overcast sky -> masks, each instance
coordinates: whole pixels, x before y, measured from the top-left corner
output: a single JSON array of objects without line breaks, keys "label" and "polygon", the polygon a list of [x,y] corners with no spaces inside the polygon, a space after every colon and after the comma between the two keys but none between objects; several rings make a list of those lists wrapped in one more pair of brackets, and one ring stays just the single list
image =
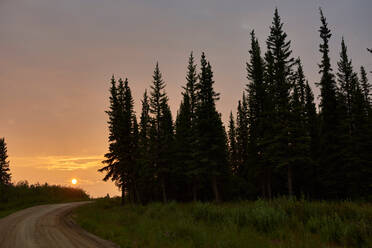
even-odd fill
[{"label": "overcast sky", "polygon": [[344,36],[356,71],[364,64],[368,71],[372,70],[372,56],[365,49],[372,46],[372,0],[213,0],[135,0],[0,0],[0,137],[5,136],[8,146],[14,181],[25,180],[32,182],[68,184],[72,177],[78,177],[81,186],[94,195],[116,194],[114,184],[101,182],[103,175],[96,173],[107,147],[107,117],[104,112],[108,105],[108,91],[111,75],[128,78],[135,99],[136,111],[140,112],[140,99],[145,89],[149,88],[155,63],[159,61],[166,85],[174,118],[181,99],[181,88],[184,84],[188,55],[192,50],[199,61],[201,51],[205,51],[214,71],[216,91],[222,94],[217,106],[225,121],[232,109],[235,114],[237,103],[247,82],[245,64],[248,59],[249,33],[254,28],[264,51],[274,9],[278,7],[288,37],[292,42],[293,56],[301,57],[306,75],[317,95],[319,91],[313,84],[319,80],[318,69],[320,58],[318,47],[320,41],[318,31],[320,25],[318,7],[323,8],[333,34],[331,41],[332,64],[335,71],[342,36]]}]

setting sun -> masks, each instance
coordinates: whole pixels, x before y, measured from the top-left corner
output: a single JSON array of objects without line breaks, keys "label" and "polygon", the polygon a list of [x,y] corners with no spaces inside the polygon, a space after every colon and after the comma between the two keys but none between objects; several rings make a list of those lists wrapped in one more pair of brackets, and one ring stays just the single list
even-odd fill
[{"label": "setting sun", "polygon": [[77,178],[76,180],[75,178],[71,180],[71,182],[73,185],[77,184]]}]

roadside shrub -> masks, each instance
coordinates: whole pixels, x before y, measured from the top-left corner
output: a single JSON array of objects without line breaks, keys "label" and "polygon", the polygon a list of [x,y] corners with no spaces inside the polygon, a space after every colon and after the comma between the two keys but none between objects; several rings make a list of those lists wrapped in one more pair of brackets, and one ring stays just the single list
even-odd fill
[{"label": "roadside shrub", "polygon": [[250,215],[251,222],[256,229],[261,232],[268,233],[273,231],[281,225],[285,225],[285,221],[287,220],[287,216],[285,212],[281,209],[279,208],[275,208],[271,207],[268,203],[262,200],[258,200],[255,204],[251,212],[251,217]]}]

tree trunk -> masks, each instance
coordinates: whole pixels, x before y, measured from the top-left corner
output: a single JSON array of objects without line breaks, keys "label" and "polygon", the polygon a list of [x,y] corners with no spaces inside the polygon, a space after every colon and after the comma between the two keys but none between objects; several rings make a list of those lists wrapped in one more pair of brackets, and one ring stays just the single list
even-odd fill
[{"label": "tree trunk", "polygon": [[261,178],[261,192],[262,196],[265,200],[266,197],[266,193],[265,182],[265,173],[262,173]]},{"label": "tree trunk", "polygon": [[122,194],[121,199],[121,205],[124,205],[125,203],[125,191],[124,187],[121,187]]},{"label": "tree trunk", "polygon": [[192,191],[193,197],[193,201],[196,202],[197,200],[197,189],[196,180],[193,180]]},{"label": "tree trunk", "polygon": [[142,203],[141,200],[140,194],[138,189],[136,181],[134,181],[134,185],[136,200],[136,202],[140,204]]},{"label": "tree trunk", "polygon": [[290,197],[294,196],[293,195],[293,191],[292,178],[292,169],[291,165],[288,165],[287,169],[288,167],[287,175],[288,173],[288,192]]},{"label": "tree trunk", "polygon": [[165,184],[164,177],[162,177],[161,181],[162,195],[164,204],[165,203],[167,202],[167,198],[166,193]]},{"label": "tree trunk", "polygon": [[217,184],[217,179],[215,175],[213,175],[212,178],[212,186],[215,197],[215,201],[218,203],[220,202],[220,198]]},{"label": "tree trunk", "polygon": [[267,189],[268,197],[271,201],[272,197],[272,193],[271,182],[271,175],[272,177],[271,173],[272,175],[271,169],[272,168],[268,167],[267,172],[268,172],[267,179]]}]

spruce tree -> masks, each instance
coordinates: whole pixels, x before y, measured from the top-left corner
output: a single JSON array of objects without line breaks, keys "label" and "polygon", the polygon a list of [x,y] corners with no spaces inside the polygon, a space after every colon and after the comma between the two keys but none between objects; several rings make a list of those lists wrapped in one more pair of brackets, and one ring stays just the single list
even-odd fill
[{"label": "spruce tree", "polygon": [[111,179],[122,190],[122,205],[125,201],[125,193],[128,192],[131,200],[134,201],[133,183],[135,159],[132,155],[136,153],[134,144],[133,121],[133,101],[127,78],[124,82],[121,78],[117,86],[113,75],[111,80],[110,99],[110,109],[106,112],[109,116],[109,152],[104,155],[106,159],[102,162],[107,165],[97,171],[102,172],[107,172],[103,180]]},{"label": "spruce tree", "polygon": [[366,72],[363,66],[361,66],[360,71],[360,84],[361,88],[364,98],[365,101],[370,107],[371,103],[371,96],[370,92],[372,88],[372,85],[368,82],[368,78],[367,77]]},{"label": "spruce tree", "polygon": [[[292,52],[290,46],[291,42],[287,40],[287,35],[283,30],[283,24],[276,8],[272,24],[270,28],[270,34],[267,40],[267,48],[271,53],[273,61],[273,67],[274,75],[272,85],[275,110],[273,113],[274,126],[273,124],[274,133],[271,144],[268,151],[272,160],[278,168],[286,167],[287,171],[288,191],[289,195],[293,195],[293,187],[292,183],[293,179],[292,166],[289,155],[289,136],[290,102],[289,102],[291,86],[292,68],[294,64],[294,60],[291,56]],[[268,64],[271,61],[267,61]]]},{"label": "spruce tree", "polygon": [[[198,198],[198,190],[200,186],[201,172],[202,171],[195,159],[195,154],[197,153],[196,148],[195,142],[197,138],[196,135],[197,135],[195,125],[197,100],[197,83],[198,77],[197,72],[196,65],[194,61],[193,53],[191,53],[189,57],[187,69],[186,81],[186,85],[184,95],[183,106],[184,110],[182,115],[181,112],[182,108],[180,106],[180,117],[183,116],[185,117],[179,119],[187,118],[187,125],[190,125],[189,129],[187,133],[189,144],[185,146],[185,150],[189,150],[190,154],[188,155],[186,171],[186,175],[191,185],[192,191],[192,198],[195,202]],[[187,112],[190,112],[189,116],[188,116]]]},{"label": "spruce tree", "polygon": [[177,177],[177,181],[176,183],[178,187],[182,187],[180,195],[182,195],[183,200],[187,198],[187,191],[192,188],[192,177],[190,173],[192,169],[193,165],[193,137],[191,131],[191,109],[189,95],[186,90],[183,94],[183,99],[180,105],[179,110],[177,114],[175,126],[175,143],[176,157],[175,161],[177,165],[174,170],[174,177]]},{"label": "spruce tree", "polygon": [[344,134],[340,122],[342,109],[342,105],[337,93],[338,89],[332,71],[329,54],[329,40],[331,37],[331,31],[328,27],[327,21],[323,14],[322,10],[320,8],[321,26],[319,31],[322,42],[319,50],[323,56],[319,67],[320,69],[321,79],[318,84],[320,87],[320,128],[320,158],[320,182],[322,185],[322,195],[329,197],[338,197],[339,189],[337,189],[338,181],[340,178],[338,166],[344,164],[344,160],[342,156],[343,145],[341,139]]},{"label": "spruce tree", "polygon": [[152,144],[151,147],[152,159],[152,163],[155,170],[155,176],[157,178],[160,188],[163,203],[167,201],[166,182],[170,168],[169,159],[168,160],[169,155],[166,150],[169,145],[167,142],[172,140],[173,127],[171,113],[168,104],[168,99],[164,90],[165,86],[159,66],[157,62],[154,72],[150,95],[150,112],[152,115],[152,134],[150,139]]},{"label": "spruce tree", "polygon": [[[296,180],[301,183],[291,182],[288,184],[298,185],[299,191],[303,191],[309,186],[308,179],[312,175],[310,165],[311,165],[310,154],[310,144],[311,140],[306,121],[305,98],[305,78],[300,60],[298,58],[297,65],[297,71],[293,83],[294,83],[290,98],[290,116],[288,126],[289,124],[289,152],[288,156],[289,161],[289,165],[292,169],[291,173],[295,175],[300,180]],[[292,181],[293,176],[287,178]],[[294,194],[293,190],[291,194]]]},{"label": "spruce tree", "polygon": [[196,110],[196,118],[195,122],[197,133],[197,140],[196,144],[198,149],[196,156],[200,166],[203,170],[203,172],[210,181],[215,201],[218,202],[221,200],[219,187],[219,182],[221,177],[226,174],[227,166],[227,140],[220,114],[216,110],[215,102],[218,98],[219,94],[214,91],[213,86],[214,82],[212,69],[210,64],[206,59],[204,52],[201,57],[201,70],[197,87],[198,92],[197,97],[198,104]]},{"label": "spruce tree", "polygon": [[238,166],[238,154],[237,149],[236,130],[235,123],[233,113],[232,115],[232,111],[230,114],[229,125],[228,135],[229,149],[229,163],[232,171],[235,175],[237,174]]},{"label": "spruce tree", "polygon": [[174,186],[169,183],[169,179],[172,172],[172,168],[174,159],[174,136],[173,121],[171,112],[170,108],[168,104],[167,98],[163,98],[161,105],[161,118],[159,124],[160,138],[159,162],[157,168],[157,174],[159,177],[162,194],[162,198],[163,202],[167,202],[168,198],[167,193],[173,189],[169,188]]},{"label": "spruce tree", "polygon": [[257,39],[253,30],[251,33],[251,49],[249,50],[250,56],[250,60],[247,64],[247,77],[249,81],[246,90],[248,95],[247,124],[247,128],[249,125],[248,138],[248,145],[249,173],[250,177],[246,180],[253,181],[257,181],[256,176],[258,175],[258,180],[262,188],[264,188],[265,180],[265,170],[266,165],[263,157],[264,153],[262,143],[266,129],[264,125],[265,121],[265,117],[264,113],[267,108],[266,103],[267,93],[264,79],[265,65],[263,58],[261,56],[261,50]]},{"label": "spruce tree", "polygon": [[7,201],[7,197],[6,192],[7,192],[6,188],[11,184],[11,175],[9,165],[7,150],[7,146],[4,138],[0,138],[0,202]]},{"label": "spruce tree", "polygon": [[191,118],[192,119],[194,118],[197,101],[197,92],[196,86],[198,78],[196,66],[194,60],[193,54],[191,51],[189,58],[187,70],[186,81],[186,92],[187,92],[190,104]]},{"label": "spruce tree", "polygon": [[151,200],[153,195],[152,188],[154,187],[153,176],[154,173],[151,162],[150,149],[150,137],[151,119],[149,113],[149,99],[147,94],[147,90],[144,91],[142,102],[142,107],[140,119],[139,130],[138,146],[139,152],[139,159],[138,157],[139,163],[139,190],[142,197],[142,201],[145,203]]},{"label": "spruce tree", "polygon": [[306,129],[311,140],[310,143],[310,160],[312,171],[308,174],[313,175],[306,179],[312,178],[310,184],[308,188],[308,193],[314,196],[318,195],[319,188],[318,187],[319,183],[318,182],[318,176],[319,144],[319,124],[318,117],[316,109],[316,106],[314,102],[314,96],[311,88],[308,82],[306,82],[305,89],[305,104],[304,108],[305,114],[305,123]]},{"label": "spruce tree", "polygon": [[237,109],[236,128],[237,151],[237,175],[244,179],[247,175],[246,174],[246,170],[248,162],[248,155],[249,157],[248,150],[249,135],[248,116],[248,101],[245,92],[243,92],[242,100],[239,100]]},{"label": "spruce tree", "polygon": [[7,185],[11,183],[11,173],[10,173],[8,157],[7,152],[7,146],[4,138],[1,138],[0,141],[0,187],[4,185]]},{"label": "spruce tree", "polygon": [[118,93],[116,81],[113,75],[111,79],[110,98],[110,109],[106,112],[109,117],[108,125],[109,123],[109,152],[105,154],[105,160],[101,162],[108,165],[98,170],[100,172],[107,172],[103,180],[106,181],[110,179],[115,182],[116,185],[121,189],[122,195],[122,204],[124,204],[125,196],[125,190],[122,186],[116,182],[120,182],[120,175],[118,169],[120,167],[119,148],[118,150],[119,145],[118,138],[120,133],[119,130],[119,118],[121,110],[120,109],[120,105],[118,99]]},{"label": "spruce tree", "polygon": [[346,111],[343,122],[347,125],[347,128],[350,136],[352,135],[353,127],[353,121],[354,123],[352,109],[353,98],[353,94],[356,88],[357,78],[356,80],[357,75],[353,72],[352,61],[348,58],[347,49],[343,37],[342,39],[341,45],[340,60],[338,63],[338,71],[337,75],[339,84],[340,96],[340,100],[345,100],[342,104],[346,107]]}]

